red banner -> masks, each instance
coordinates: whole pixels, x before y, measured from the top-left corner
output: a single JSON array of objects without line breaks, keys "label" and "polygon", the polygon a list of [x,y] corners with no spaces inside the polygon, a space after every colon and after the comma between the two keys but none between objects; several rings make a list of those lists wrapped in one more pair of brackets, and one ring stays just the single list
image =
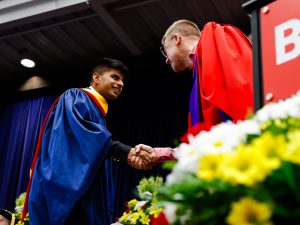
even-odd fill
[{"label": "red banner", "polygon": [[262,52],[262,61],[263,83],[265,104],[285,98],[297,92],[300,88],[300,0],[277,0],[262,8],[260,12],[261,16],[261,30]]}]

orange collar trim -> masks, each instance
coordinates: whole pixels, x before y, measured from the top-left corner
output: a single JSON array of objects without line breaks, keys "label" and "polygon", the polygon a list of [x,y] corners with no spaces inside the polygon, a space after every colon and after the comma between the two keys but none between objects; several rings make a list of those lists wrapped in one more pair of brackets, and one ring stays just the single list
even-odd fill
[{"label": "orange collar trim", "polygon": [[93,89],[85,88],[81,88],[85,91],[89,93],[93,96],[94,96],[97,101],[101,106],[103,109],[105,113],[106,114],[107,114],[108,108],[108,104],[104,97],[99,94],[98,92]]}]

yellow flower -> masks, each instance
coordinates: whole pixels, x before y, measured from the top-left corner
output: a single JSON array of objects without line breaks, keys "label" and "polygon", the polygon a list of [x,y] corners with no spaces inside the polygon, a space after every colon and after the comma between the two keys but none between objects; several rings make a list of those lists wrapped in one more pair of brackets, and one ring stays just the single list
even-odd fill
[{"label": "yellow flower", "polygon": [[232,204],[231,210],[227,218],[226,217],[226,222],[231,225],[271,225],[272,223],[270,220],[272,213],[271,209],[268,204],[261,203],[251,198],[247,197],[243,198],[237,202]]},{"label": "yellow flower", "polygon": [[27,213],[23,221],[23,223],[20,217],[19,220],[16,224],[17,225],[22,225],[29,224],[29,213]]},{"label": "yellow flower", "polygon": [[214,144],[214,147],[218,148],[223,146],[224,145],[222,141],[220,140],[216,140],[218,141],[214,142],[213,146]]},{"label": "yellow flower", "polygon": [[261,181],[264,180],[267,175],[272,171],[272,167],[270,167],[269,159],[260,151],[254,149],[250,146],[240,145],[237,150],[235,154],[224,154],[224,159],[220,166],[220,178],[224,180],[233,184],[242,184],[248,186],[252,186]]},{"label": "yellow flower", "polygon": [[266,121],[265,123],[261,124],[260,129],[263,131],[267,129],[272,123],[271,121]]},{"label": "yellow flower", "polygon": [[155,198],[153,198],[150,204],[152,206],[156,206],[158,204],[158,200]]},{"label": "yellow flower", "polygon": [[199,168],[197,172],[197,176],[201,179],[206,181],[210,181],[214,179],[218,178],[219,169],[219,166],[223,159],[223,155],[221,154],[216,154],[218,155],[213,154],[209,154],[204,156],[199,159],[200,164]]},{"label": "yellow flower", "polygon": [[120,220],[119,218],[120,222],[124,222],[127,221],[130,214],[131,213],[128,213],[124,212],[120,218]]},{"label": "yellow flower", "polygon": [[289,132],[288,134],[288,138],[289,142],[288,143],[286,152],[287,156],[286,158],[287,160],[297,164],[300,164],[300,131],[295,131],[293,132]]},{"label": "yellow flower", "polygon": [[129,207],[127,208],[132,208],[130,209],[134,208],[138,201],[137,199],[131,199],[133,200],[129,201],[127,206]]},{"label": "yellow flower", "polygon": [[136,224],[139,219],[141,213],[139,212],[135,212],[131,214],[129,219],[129,216],[128,219],[130,222],[130,224]]},{"label": "yellow flower", "polygon": [[143,213],[142,215],[141,213],[141,218],[139,220],[142,224],[149,225],[150,221],[150,220],[149,216]]},{"label": "yellow flower", "polygon": [[280,119],[276,119],[275,121],[274,119],[274,124],[278,127],[284,129],[288,128],[287,127],[287,123],[284,121]]},{"label": "yellow flower", "polygon": [[262,151],[266,156],[269,160],[268,162],[272,164],[269,165],[275,169],[276,169],[280,167],[281,163],[281,159],[285,159],[286,157],[286,141],[284,136],[283,135],[279,135],[273,136],[270,132],[266,132],[254,140],[252,146],[258,150]]},{"label": "yellow flower", "polygon": [[156,208],[151,210],[150,210],[149,214],[154,216],[154,218],[157,218],[159,215],[163,210],[162,208]]},{"label": "yellow flower", "polygon": [[300,115],[298,112],[298,118],[292,118],[292,117],[287,120],[287,123],[289,127],[291,127],[299,129],[300,125],[300,121],[299,117],[300,119]]}]

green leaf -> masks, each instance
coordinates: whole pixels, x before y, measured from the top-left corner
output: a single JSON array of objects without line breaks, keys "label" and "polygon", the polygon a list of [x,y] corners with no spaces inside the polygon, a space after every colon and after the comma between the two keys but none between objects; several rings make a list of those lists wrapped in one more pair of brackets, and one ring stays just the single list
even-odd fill
[{"label": "green leaf", "polygon": [[288,162],[284,162],[282,165],[282,168],[284,172],[287,182],[288,185],[294,194],[299,203],[300,203],[299,187],[297,185],[296,180],[294,175],[293,166],[292,164]]},{"label": "green leaf", "polygon": [[176,163],[173,159],[172,161],[165,161],[162,166],[163,169],[172,170]]}]

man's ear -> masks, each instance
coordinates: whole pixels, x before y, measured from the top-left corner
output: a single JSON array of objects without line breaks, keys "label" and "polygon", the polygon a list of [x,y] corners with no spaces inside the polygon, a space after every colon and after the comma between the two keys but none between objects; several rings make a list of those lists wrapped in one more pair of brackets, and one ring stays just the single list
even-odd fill
[{"label": "man's ear", "polygon": [[175,33],[174,36],[174,38],[176,46],[180,45],[182,40],[182,36],[177,33]]},{"label": "man's ear", "polygon": [[98,84],[99,83],[99,79],[100,75],[98,72],[94,72],[92,76],[92,78],[95,84],[96,82]]}]

